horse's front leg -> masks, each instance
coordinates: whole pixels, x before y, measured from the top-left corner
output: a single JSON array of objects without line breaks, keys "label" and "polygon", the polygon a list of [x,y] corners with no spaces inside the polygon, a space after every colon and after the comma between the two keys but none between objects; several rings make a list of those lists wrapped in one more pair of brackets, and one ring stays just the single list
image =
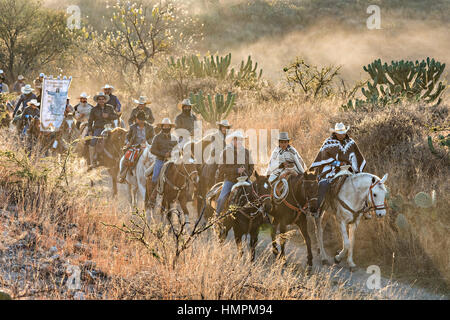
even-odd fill
[{"label": "horse's front leg", "polygon": [[312,259],[313,259],[311,247],[311,241],[308,230],[307,225],[307,220],[306,216],[302,216],[297,223],[297,227],[298,226],[303,237],[304,238],[307,249],[307,265],[311,267],[313,266]]},{"label": "horse's front leg", "polygon": [[287,226],[285,223],[281,222],[280,225],[280,242],[281,250],[280,257],[283,258],[285,257],[285,252],[286,236]]},{"label": "horse's front leg", "polygon": [[279,223],[277,219],[274,219],[271,230],[272,246],[272,251],[275,256],[278,256],[279,252],[277,245],[276,236],[276,234],[278,229]]},{"label": "horse's front leg", "polygon": [[350,270],[352,270],[357,267],[356,266],[353,260],[353,251],[355,239],[355,236],[356,230],[360,221],[360,218],[358,218],[356,222],[355,220],[355,223],[349,225],[349,232],[350,244],[348,252],[347,262],[349,266]]},{"label": "horse's front leg", "polygon": [[234,230],[234,235],[237,248],[238,252],[241,258],[243,256],[244,252],[243,253],[242,240],[242,233],[241,233],[236,230]]},{"label": "horse's front leg", "polygon": [[256,230],[251,230],[250,238],[251,256],[251,260],[252,262],[255,260],[256,244],[257,246],[258,236],[258,229],[260,228],[256,228]]},{"label": "horse's front leg", "polygon": [[323,236],[323,219],[325,212],[324,212],[319,216],[321,217],[317,217],[314,219],[316,228],[316,235],[319,248],[319,251],[321,262],[324,266],[330,263],[330,259],[326,252],[324,247]]},{"label": "horse's front leg", "polygon": [[350,243],[347,232],[347,222],[346,224],[345,220],[341,220],[340,223],[339,229],[340,231],[343,243],[343,247],[341,251],[340,251],[338,255],[336,255],[334,259],[336,263],[340,263],[340,262],[346,253],[347,253],[350,246]]}]

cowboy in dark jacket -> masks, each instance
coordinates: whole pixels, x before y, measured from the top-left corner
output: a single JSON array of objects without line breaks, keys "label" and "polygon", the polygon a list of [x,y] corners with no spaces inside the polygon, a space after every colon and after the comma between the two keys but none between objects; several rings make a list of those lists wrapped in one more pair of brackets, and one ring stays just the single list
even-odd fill
[{"label": "cowboy in dark jacket", "polygon": [[16,104],[13,114],[13,118],[15,117],[19,110],[20,109],[22,109],[22,113],[26,107],[28,102],[33,99],[37,99],[36,95],[31,92],[35,90],[31,87],[32,86],[28,84],[21,88],[21,90],[22,94]]},{"label": "cowboy in dark jacket", "polygon": [[102,89],[105,94],[105,95],[109,96],[109,101],[108,101],[111,106],[113,106],[114,110],[116,113],[120,113],[121,111],[121,104],[117,96],[113,95],[112,92],[114,91],[114,87],[108,84],[105,84],[105,85]]},{"label": "cowboy in dark jacket", "polygon": [[219,178],[223,176],[224,180],[223,186],[219,198],[218,198],[216,211],[219,215],[224,208],[225,203],[233,186],[237,182],[237,178],[244,175],[250,177],[253,173],[254,169],[254,165],[252,162],[249,150],[245,148],[242,143],[246,137],[239,131],[236,131],[227,137],[232,139],[232,144],[226,147],[222,154],[222,160],[219,166]]},{"label": "cowboy in dark jacket", "polygon": [[[98,104],[94,107],[93,107],[90,113],[88,123],[88,130],[87,135],[99,137],[107,124],[112,125],[113,121],[118,118],[118,117],[114,110],[113,106],[107,103],[110,97],[101,92],[97,95],[95,95],[93,99]],[[92,165],[94,167],[96,160],[96,152],[95,148],[98,138],[93,138],[90,142],[89,148],[89,152]]]},{"label": "cowboy in dark jacket", "polygon": [[[152,126],[146,122],[146,116],[144,112],[140,111],[137,115],[136,123],[131,126],[128,132],[126,137],[124,151],[126,151],[132,146],[139,146],[143,149],[146,147],[146,143],[151,144],[154,136],[154,130]],[[119,179],[119,183],[124,183],[126,176],[128,167],[122,165],[120,168]]]},{"label": "cowboy in dark jacket", "polygon": [[161,132],[154,137],[150,151],[156,158],[153,169],[153,173],[150,186],[148,186],[147,192],[150,196],[150,202],[154,202],[156,198],[156,193],[152,191],[154,190],[156,185],[162,168],[164,164],[171,156],[172,149],[177,145],[176,139],[171,133],[172,128],[175,126],[170,120],[169,118],[164,118],[157,126],[161,128]]},{"label": "cowboy in dark jacket", "polygon": [[147,123],[152,124],[154,123],[154,118],[152,112],[152,111],[149,107],[145,106],[150,103],[145,96],[141,96],[138,101],[134,99],[134,102],[138,104],[138,106],[133,109],[129,118],[128,123],[130,126],[135,123],[137,115],[140,111],[144,112],[146,119],[145,119]]},{"label": "cowboy in dark jacket", "polygon": [[[40,111],[39,107],[40,103],[35,99],[31,99],[27,104],[28,105],[24,110],[21,115],[20,118],[22,122],[22,128],[26,127],[27,125],[27,120],[32,119],[36,117],[39,118],[40,116]],[[29,128],[25,128],[26,131]]]},{"label": "cowboy in dark jacket", "polygon": [[177,129],[186,129],[190,134],[192,137],[194,134],[194,124],[197,119],[196,116],[191,113],[192,104],[191,103],[189,99],[185,99],[182,103],[182,111],[175,119],[176,130]]}]

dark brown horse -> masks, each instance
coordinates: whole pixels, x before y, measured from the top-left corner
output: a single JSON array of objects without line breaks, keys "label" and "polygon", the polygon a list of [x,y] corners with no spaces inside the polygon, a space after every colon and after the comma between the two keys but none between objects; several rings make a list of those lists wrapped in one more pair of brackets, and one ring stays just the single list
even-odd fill
[{"label": "dark brown horse", "polygon": [[[289,191],[285,199],[276,203],[274,200],[274,206],[270,215],[274,218],[272,223],[273,227],[271,233],[273,249],[273,253],[276,255],[280,254],[281,258],[285,256],[285,238],[283,235],[287,230],[287,225],[296,225],[298,226],[307,246],[307,262],[308,266],[312,266],[312,258],[311,241],[307,227],[307,215],[310,210],[315,211],[317,204],[318,184],[314,174],[304,173],[303,175],[293,176],[289,176],[288,181]],[[279,226],[280,234],[281,254],[278,250],[276,240],[276,233]]]},{"label": "dark brown horse", "polygon": [[[218,226],[220,230],[219,237],[221,241],[225,240],[228,234],[229,230],[233,229],[234,237],[239,253],[243,256],[242,241],[242,236],[250,234],[250,240],[251,260],[254,261],[255,257],[255,249],[257,244],[259,231],[262,224],[270,222],[267,215],[272,209],[272,205],[270,197],[270,187],[267,176],[260,176],[255,170],[255,181],[248,185],[244,185],[234,188],[230,194],[224,207],[224,211],[219,218]],[[205,210],[205,219],[211,219],[214,215],[214,209],[209,204]],[[220,194],[220,190],[212,196],[217,199]],[[211,203],[213,199],[207,197],[207,203]]]},{"label": "dark brown horse", "polygon": [[97,150],[101,165],[106,167],[112,179],[112,183],[113,195],[116,196],[118,192],[117,183],[119,168],[120,159],[123,153],[122,148],[125,142],[125,138],[128,131],[124,129],[119,127],[108,131],[104,131],[101,138],[97,140]]}]

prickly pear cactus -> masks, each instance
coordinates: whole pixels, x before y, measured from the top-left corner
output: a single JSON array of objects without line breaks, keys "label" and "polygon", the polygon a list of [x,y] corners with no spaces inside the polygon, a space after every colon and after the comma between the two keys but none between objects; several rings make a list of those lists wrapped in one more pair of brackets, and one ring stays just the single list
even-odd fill
[{"label": "prickly pear cactus", "polygon": [[203,95],[202,90],[197,94],[190,93],[190,99],[193,105],[193,111],[201,115],[204,120],[214,125],[216,122],[226,118],[233,108],[235,104],[236,94],[229,92],[225,101],[223,94],[216,94],[214,98],[210,95],[205,98]]},{"label": "prickly pear cactus", "polygon": [[421,192],[417,193],[414,199],[415,204],[419,207],[422,208],[428,208],[432,207],[433,204],[432,197],[428,194],[424,192]]},{"label": "prickly pear cactus", "polygon": [[389,199],[388,200],[389,207],[393,209],[393,210],[397,212],[402,210],[403,208],[403,203],[404,205],[403,197],[400,195],[398,195]]},{"label": "prickly pear cactus", "polygon": [[401,213],[397,215],[396,222],[395,220],[396,225],[400,230],[405,231],[408,229],[409,225],[407,218],[402,214]]},{"label": "prickly pear cactus", "polygon": [[441,101],[441,97],[446,87],[445,83],[440,80],[446,65],[433,59],[427,58],[426,60],[418,61],[392,61],[390,65],[386,63],[382,64],[380,59],[376,60],[363,68],[371,77],[371,81],[368,81],[367,88],[362,88],[362,93],[366,100],[356,99],[354,103],[351,101],[341,107],[345,110],[369,109],[374,107],[378,108],[397,103],[403,99],[439,104]]}]

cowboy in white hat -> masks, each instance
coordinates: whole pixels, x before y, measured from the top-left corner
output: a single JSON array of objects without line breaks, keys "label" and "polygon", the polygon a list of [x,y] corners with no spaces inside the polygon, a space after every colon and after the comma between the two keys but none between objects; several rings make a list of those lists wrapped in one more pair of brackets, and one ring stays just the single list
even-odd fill
[{"label": "cowboy in white hat", "polygon": [[157,124],[157,127],[161,129],[161,132],[154,137],[152,143],[150,151],[156,158],[153,169],[153,173],[151,181],[151,184],[147,184],[147,188],[146,193],[150,202],[149,204],[152,206],[156,198],[156,194],[155,189],[158,179],[159,175],[164,164],[171,156],[173,148],[177,145],[177,141],[175,137],[171,134],[171,130],[175,127],[175,124],[171,122],[170,118],[164,118],[161,122]]},{"label": "cowboy in white hat", "polygon": [[27,119],[31,119],[37,117],[39,118],[40,116],[40,110],[39,108],[40,104],[36,99],[32,99],[28,102],[27,103],[27,107],[26,107],[21,115],[21,119],[23,123],[24,126]]},{"label": "cowboy in white hat", "polygon": [[13,117],[17,114],[20,108],[23,110],[26,108],[28,102],[33,99],[37,99],[36,95],[32,92],[35,90],[31,87],[32,86],[28,84],[21,88],[21,90],[22,94],[18,100],[15,107],[13,114]]},{"label": "cowboy in white hat", "polygon": [[365,168],[366,162],[355,141],[349,137],[347,132],[351,128],[341,123],[336,123],[334,128],[330,129],[331,135],[323,144],[311,166],[310,169],[316,170],[318,174],[319,187],[318,204],[317,208],[320,208],[332,182],[334,177],[337,173],[341,165],[351,165],[351,168],[354,173],[362,172]]},{"label": "cowboy in white hat", "polygon": [[23,75],[19,75],[16,82],[14,83],[13,88],[13,92],[20,93],[18,94],[22,93],[21,91],[22,87],[26,86],[24,81],[25,79]]},{"label": "cowboy in white hat", "polygon": [[121,104],[117,96],[113,95],[112,93],[115,89],[112,85],[106,84],[105,85],[102,89],[105,94],[109,96],[109,104],[113,106],[116,113],[121,113]]},{"label": "cowboy in white hat", "polygon": [[305,164],[302,158],[294,147],[290,145],[290,140],[288,132],[280,132],[278,140],[279,140],[279,146],[275,148],[273,152],[267,169],[267,174],[271,176],[269,176],[269,181],[271,184],[277,179],[281,176],[291,173],[298,174],[302,174],[305,172],[306,168]]},{"label": "cowboy in white hat", "polygon": [[[100,137],[102,132],[105,128],[106,124],[112,126],[114,120],[115,120],[119,117],[115,112],[113,106],[107,103],[110,97],[104,93],[101,92],[94,96],[93,100],[98,104],[92,108],[89,117],[88,124],[88,128],[87,135],[93,136],[95,137]],[[91,163],[90,168],[96,166],[98,161],[97,156],[102,154],[103,150],[100,145],[100,147],[96,149],[97,143],[97,138],[94,138],[90,140],[89,152]]]},{"label": "cowboy in white hat", "polygon": [[154,122],[154,118],[152,112],[152,110],[146,105],[152,103],[144,96],[140,96],[138,100],[134,99],[132,100],[138,105],[132,111],[130,117],[128,121],[128,123],[130,126],[135,123],[137,115],[140,111],[143,111],[146,117],[146,122],[150,123],[148,124],[153,124]]},{"label": "cowboy in white hat", "polygon": [[9,88],[7,84],[3,82],[6,80],[5,79],[5,75],[4,71],[0,69],[0,93],[9,93]]},{"label": "cowboy in white hat", "polygon": [[82,92],[78,98],[79,98],[79,103],[75,105],[74,109],[75,113],[75,118],[78,122],[77,123],[78,128],[80,128],[81,123],[85,122],[86,123],[87,123],[91,111],[93,107],[92,105],[88,103],[88,99],[91,97],[87,94],[88,93]]},{"label": "cowboy in white hat", "polygon": [[250,151],[243,146],[244,141],[246,137],[241,130],[236,130],[227,136],[226,140],[231,142],[224,150],[222,153],[218,176],[219,179],[223,178],[224,180],[223,186],[217,202],[216,212],[219,214],[223,211],[225,203],[234,184],[237,183],[239,177],[246,176],[249,178],[253,173],[254,169],[254,165],[250,155]]},{"label": "cowboy in white hat", "polygon": [[197,117],[191,112],[192,108],[192,104],[190,100],[191,99],[184,99],[181,104],[181,109],[182,109],[181,113],[177,115],[175,119],[176,129],[184,129],[188,131],[191,136],[193,136],[194,135],[195,121],[197,121]]}]

